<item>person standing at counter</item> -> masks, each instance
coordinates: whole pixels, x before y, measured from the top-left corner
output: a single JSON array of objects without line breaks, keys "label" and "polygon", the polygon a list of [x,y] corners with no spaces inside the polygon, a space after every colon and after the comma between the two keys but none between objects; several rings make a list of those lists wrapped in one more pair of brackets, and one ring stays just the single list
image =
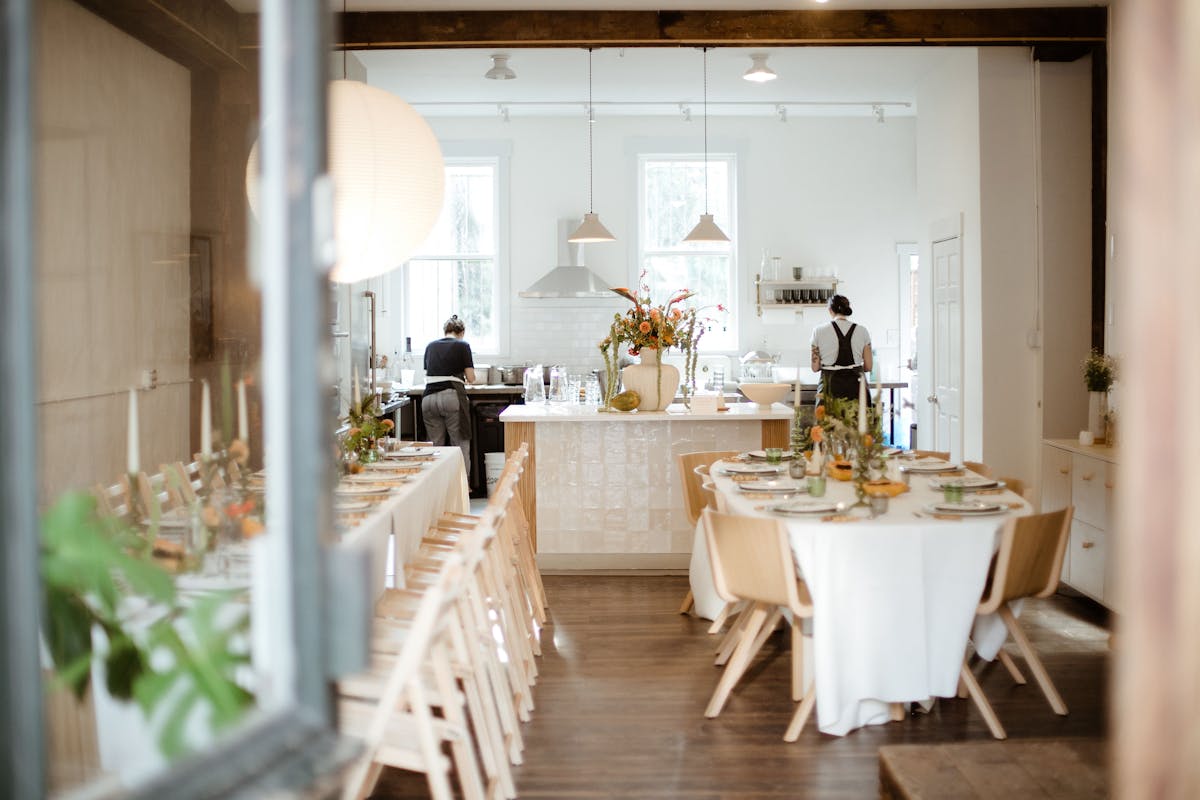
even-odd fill
[{"label": "person standing at counter", "polygon": [[464,341],[465,324],[454,314],[443,326],[445,337],[427,344],[424,357],[426,383],[421,403],[421,410],[429,440],[436,446],[443,445],[448,435],[450,445],[461,448],[466,470],[470,476],[470,440],[471,436],[470,405],[465,388],[466,383],[475,381],[472,352],[469,344]]},{"label": "person standing at counter", "polygon": [[848,298],[836,293],[830,299],[828,305],[831,321],[814,329],[811,344],[811,365],[813,372],[820,372],[819,398],[829,395],[836,398],[855,400],[859,399],[859,382],[864,372],[870,372],[873,365],[869,333],[865,327],[848,321],[853,312]]}]

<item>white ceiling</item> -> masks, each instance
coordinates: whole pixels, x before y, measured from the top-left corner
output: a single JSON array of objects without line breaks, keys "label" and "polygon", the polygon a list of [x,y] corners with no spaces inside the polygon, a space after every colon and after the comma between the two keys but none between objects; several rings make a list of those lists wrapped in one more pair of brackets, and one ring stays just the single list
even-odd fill
[{"label": "white ceiling", "polygon": [[[887,116],[910,116],[915,113],[915,87],[919,79],[946,55],[942,48],[865,47],[867,48],[718,48],[707,51],[709,115],[772,116],[777,104],[786,104],[788,116],[870,116],[873,104],[882,104]],[[498,81],[483,78],[491,65],[490,50],[462,49],[357,52],[367,70],[368,82],[400,96],[427,116],[494,116],[503,103],[512,117],[580,115],[586,112],[588,56],[584,48],[510,50],[509,66],[518,74],[516,80]],[[593,94],[597,115],[634,114],[679,115],[681,102],[690,105],[694,120],[701,118],[704,68],[701,49],[677,48],[602,48],[592,52]],[[780,77],[762,85],[741,79],[751,64],[750,52],[769,52],[768,64]]]},{"label": "white ceiling", "polygon": [[[872,115],[872,104],[881,103],[887,116],[914,115],[916,82],[945,54],[941,48],[895,47],[712,48],[708,54],[708,94],[710,115],[775,115],[775,104],[787,104],[787,116]],[[390,91],[416,106],[426,116],[490,116],[498,113],[497,105],[504,105],[511,117],[582,114],[587,97],[587,56],[584,48],[512,49],[509,64],[519,78],[507,81],[485,80],[483,75],[491,65],[490,50],[446,48],[428,50],[366,51],[356,54],[367,68],[368,82]],[[1095,0],[830,0],[824,4],[811,0],[501,0],[330,0],[330,9],[356,11],[421,11],[542,9],[569,10],[691,10],[989,8],[1109,5]],[[593,92],[597,114],[680,114],[679,103],[688,103],[696,120],[701,114],[702,78],[701,52],[694,48],[666,47],[662,48],[602,48],[593,53]],[[768,63],[780,77],[764,85],[740,79],[750,64],[750,52],[770,52]],[[256,11],[261,0],[227,0],[241,12]]]}]

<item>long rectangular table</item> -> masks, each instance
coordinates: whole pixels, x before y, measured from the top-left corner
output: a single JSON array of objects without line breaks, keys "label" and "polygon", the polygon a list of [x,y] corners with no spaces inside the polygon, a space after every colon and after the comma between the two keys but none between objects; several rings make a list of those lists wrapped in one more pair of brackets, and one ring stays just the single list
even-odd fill
[{"label": "long rectangular table", "polygon": [[[1030,514],[1030,505],[1013,492],[981,497],[1020,506],[1004,514],[947,521],[932,518],[922,509],[942,496],[929,487],[930,477],[913,475],[909,492],[891,500],[888,513],[877,518],[831,523],[812,517],[783,517],[800,573],[807,583],[814,604],[812,676],[816,682],[818,727],[822,732],[841,735],[863,725],[888,722],[890,702],[919,702],[956,695],[959,672],[1000,529],[1010,514]],[[689,575],[698,615],[712,619],[724,605],[713,588],[711,568],[702,532],[698,527]],[[729,513],[764,516],[767,503],[780,502],[738,490],[717,464],[713,471],[714,482],[728,504]],[[985,620],[975,627],[974,639],[982,655],[992,658],[1003,641],[1003,628]],[[827,499],[854,503],[853,484],[829,479]]]}]

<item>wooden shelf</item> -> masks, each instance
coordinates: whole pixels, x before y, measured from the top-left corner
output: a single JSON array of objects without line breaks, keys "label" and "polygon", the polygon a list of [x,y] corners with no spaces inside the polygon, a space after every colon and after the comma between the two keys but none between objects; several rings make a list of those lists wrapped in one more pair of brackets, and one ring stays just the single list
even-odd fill
[{"label": "wooden shelf", "polygon": [[[755,275],[756,313],[761,317],[764,308],[785,308],[789,309],[822,308],[827,304],[828,300],[837,290],[837,279],[812,278],[797,280],[763,280],[760,275]],[[776,299],[777,293],[781,293],[786,299]]]}]

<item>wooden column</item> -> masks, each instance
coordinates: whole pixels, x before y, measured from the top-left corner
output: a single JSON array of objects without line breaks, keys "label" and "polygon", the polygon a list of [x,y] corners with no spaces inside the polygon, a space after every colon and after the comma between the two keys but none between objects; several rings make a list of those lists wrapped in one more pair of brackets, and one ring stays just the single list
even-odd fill
[{"label": "wooden column", "polygon": [[536,447],[535,424],[531,422],[504,422],[505,455],[508,459],[524,443],[528,444],[528,458],[522,475],[516,486],[516,494],[528,521],[533,552],[537,551],[536,477]]},{"label": "wooden column", "polygon": [[762,425],[761,440],[763,448],[773,447],[786,449],[790,447],[790,441],[789,420],[763,420]]}]

